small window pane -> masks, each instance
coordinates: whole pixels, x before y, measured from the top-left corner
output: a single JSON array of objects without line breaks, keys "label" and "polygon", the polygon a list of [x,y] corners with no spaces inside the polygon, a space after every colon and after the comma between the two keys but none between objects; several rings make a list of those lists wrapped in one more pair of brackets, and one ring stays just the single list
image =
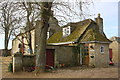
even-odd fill
[{"label": "small window pane", "polygon": [[102,45],[100,51],[102,54],[104,51],[104,47]]}]

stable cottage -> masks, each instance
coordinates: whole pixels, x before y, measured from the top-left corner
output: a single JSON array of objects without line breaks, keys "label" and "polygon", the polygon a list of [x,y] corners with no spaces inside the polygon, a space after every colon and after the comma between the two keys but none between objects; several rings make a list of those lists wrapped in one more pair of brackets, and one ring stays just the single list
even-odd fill
[{"label": "stable cottage", "polygon": [[49,63],[49,65],[53,65],[56,66],[58,64],[63,64],[67,66],[72,65],[87,65],[95,67],[107,67],[109,63],[109,44],[110,42],[105,35],[103,31],[103,20],[100,16],[100,14],[98,14],[98,16],[94,21],[90,19],[85,20],[80,22],[73,23],[69,23],[61,28],[63,29],[63,30],[52,35],[47,41],[48,44],[47,49],[48,49],[46,54],[52,55],[54,56],[54,60],[51,58],[48,57],[48,61],[51,59],[51,61],[53,60],[54,61],[52,62]]},{"label": "stable cottage", "polygon": [[[97,18],[95,18],[95,21],[91,20],[92,19],[87,19],[79,22],[73,23],[68,23],[67,25],[63,26],[62,27],[58,29],[54,27],[53,29],[51,24],[51,29],[49,29],[48,34],[47,46],[46,53],[46,65],[47,65],[55,67],[59,67],[60,65],[65,66],[85,65],[86,65],[94,67],[107,67],[109,63],[109,44],[110,42],[105,35],[103,31],[103,20],[100,16],[100,14],[99,13]],[[31,30],[33,31],[34,35],[33,35],[34,39],[32,45],[33,43],[34,55],[35,53],[35,48],[37,44],[37,40],[36,42],[35,39],[37,37],[34,37],[37,33],[36,34],[36,29]],[[17,41],[18,42],[19,42],[17,38],[13,40],[13,46],[12,50],[16,52],[14,52],[15,54],[18,50],[19,49],[13,50],[16,48],[15,46],[17,42],[17,47],[18,45]],[[50,36],[51,31],[55,31],[51,34]]]},{"label": "stable cottage", "polygon": [[114,59],[112,59],[114,63],[118,63],[120,60],[120,58],[118,58],[119,54],[119,49],[120,51],[119,47],[120,49],[120,37],[118,37],[114,36],[109,39],[112,41],[109,46],[110,49],[112,49],[112,54],[113,52],[112,57]]}]

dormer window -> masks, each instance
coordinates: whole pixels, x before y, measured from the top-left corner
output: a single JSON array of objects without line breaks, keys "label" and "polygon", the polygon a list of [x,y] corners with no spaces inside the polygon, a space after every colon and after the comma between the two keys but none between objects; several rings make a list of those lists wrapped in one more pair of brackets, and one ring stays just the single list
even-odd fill
[{"label": "dormer window", "polygon": [[63,36],[67,36],[70,35],[71,31],[71,27],[69,26],[64,28],[63,29]]},{"label": "dormer window", "polygon": [[50,36],[50,32],[48,30],[47,35],[47,40]]}]

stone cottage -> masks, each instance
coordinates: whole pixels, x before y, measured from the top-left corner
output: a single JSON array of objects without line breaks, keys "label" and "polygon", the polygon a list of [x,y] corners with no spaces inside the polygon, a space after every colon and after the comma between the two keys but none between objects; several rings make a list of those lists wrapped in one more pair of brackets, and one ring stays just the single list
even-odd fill
[{"label": "stone cottage", "polygon": [[[23,52],[25,55],[30,54],[30,50],[28,45],[25,44],[28,44],[27,37],[26,33],[27,35],[30,30],[31,35],[32,45],[33,55],[35,53],[36,49],[35,49],[37,45],[38,44],[36,40],[37,40],[38,36],[37,38],[38,33],[37,30],[38,30],[36,26],[34,26],[29,30],[25,28],[26,29],[22,28],[21,27],[20,34],[17,35],[16,38],[15,37],[12,41],[12,54],[13,54],[20,51],[20,43],[22,45],[22,49],[24,44],[24,51]],[[52,35],[56,32],[61,30],[60,25],[59,27],[58,22],[56,18],[54,17],[50,17],[49,24],[50,22],[50,27],[48,28],[47,37],[48,38],[52,36],[50,35]],[[41,21],[36,21],[36,23],[39,22]]]},{"label": "stone cottage", "polygon": [[[95,21],[91,20],[92,19],[87,19],[79,22],[73,23],[68,23],[67,25],[60,27],[59,28],[58,23],[55,18],[53,18],[56,24],[52,24],[52,22],[49,22],[51,27],[49,28],[48,35],[47,45],[46,52],[46,65],[52,66],[55,67],[59,67],[60,65],[65,66],[85,65],[96,67],[107,67],[109,63],[109,46],[110,42],[107,38],[103,31],[103,20],[100,16],[100,13],[96,19],[95,17]],[[37,35],[37,28],[36,28],[32,30],[31,31],[33,36],[32,36],[33,44],[32,48],[34,49],[34,53],[35,55],[35,51],[37,44],[36,38],[38,38]],[[13,41],[13,49],[12,47],[13,53],[19,52],[18,51],[18,43],[20,43],[18,39],[16,37]],[[27,47],[26,49],[25,47],[26,51],[25,53],[28,54]],[[21,34],[17,37],[21,37],[22,40]],[[23,41],[25,42],[24,38]],[[23,36],[24,34],[24,33],[22,34]],[[53,21],[52,19],[51,21]]]},{"label": "stone cottage", "polygon": [[112,41],[112,42],[109,47],[110,48],[112,49],[112,59],[114,63],[118,63],[119,60],[120,62],[120,59],[118,57],[119,51],[118,51],[120,47],[120,37],[116,37],[114,36],[109,39]]},{"label": "stone cottage", "polygon": [[[35,55],[37,44],[38,44],[36,40],[37,40],[38,37],[37,36],[39,33],[38,29],[36,28],[38,27],[34,26],[29,30],[28,28],[21,28],[20,34],[17,35],[15,39],[12,40],[12,48],[13,64],[13,72],[20,71],[21,71],[23,67],[24,67],[24,68],[29,66],[29,67],[33,65],[35,65]],[[50,36],[57,32],[62,30],[61,29],[61,28],[58,24],[58,22],[56,18],[51,16],[49,22],[50,24],[48,25],[50,25],[48,29],[47,36],[47,38],[52,37]],[[27,35],[27,33],[28,35],[30,31],[31,35],[31,39],[32,43],[31,42],[32,46],[32,51],[33,51],[31,55],[30,51],[31,51],[28,45],[26,44],[28,44],[28,40],[26,39],[29,39]],[[40,21],[36,21],[36,26],[38,24],[37,23],[40,23]],[[21,53],[24,55],[20,56],[22,55],[18,53],[20,52]]]},{"label": "stone cottage", "polygon": [[[48,43],[47,50],[48,48],[47,54],[49,54],[49,55],[48,59],[49,57],[51,60],[52,61],[48,64],[52,65],[57,66],[57,64],[63,64],[67,66],[71,65],[87,65],[95,67],[107,67],[109,63],[109,44],[110,42],[105,35],[103,31],[103,20],[100,16],[100,14],[99,13],[97,18],[95,18],[95,21],[91,20],[92,19],[87,19],[83,21],[74,23],[69,23],[66,25],[62,27],[62,30],[54,34],[49,38],[47,42]],[[55,57],[51,57],[52,56],[53,56]],[[53,59],[51,58],[55,58]]]}]

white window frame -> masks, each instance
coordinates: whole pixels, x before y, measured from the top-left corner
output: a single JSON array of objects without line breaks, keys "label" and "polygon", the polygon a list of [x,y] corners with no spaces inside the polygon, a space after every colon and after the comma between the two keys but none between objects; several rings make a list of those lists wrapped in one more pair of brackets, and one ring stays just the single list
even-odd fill
[{"label": "white window frame", "polygon": [[64,28],[63,29],[63,36],[67,36],[70,35],[71,31],[71,27],[69,26]]},{"label": "white window frame", "polygon": [[100,52],[103,53],[104,53],[105,48],[103,47],[105,46],[101,46],[100,48]]},{"label": "white window frame", "polygon": [[50,36],[50,32],[48,30],[47,35],[47,40]]}]

